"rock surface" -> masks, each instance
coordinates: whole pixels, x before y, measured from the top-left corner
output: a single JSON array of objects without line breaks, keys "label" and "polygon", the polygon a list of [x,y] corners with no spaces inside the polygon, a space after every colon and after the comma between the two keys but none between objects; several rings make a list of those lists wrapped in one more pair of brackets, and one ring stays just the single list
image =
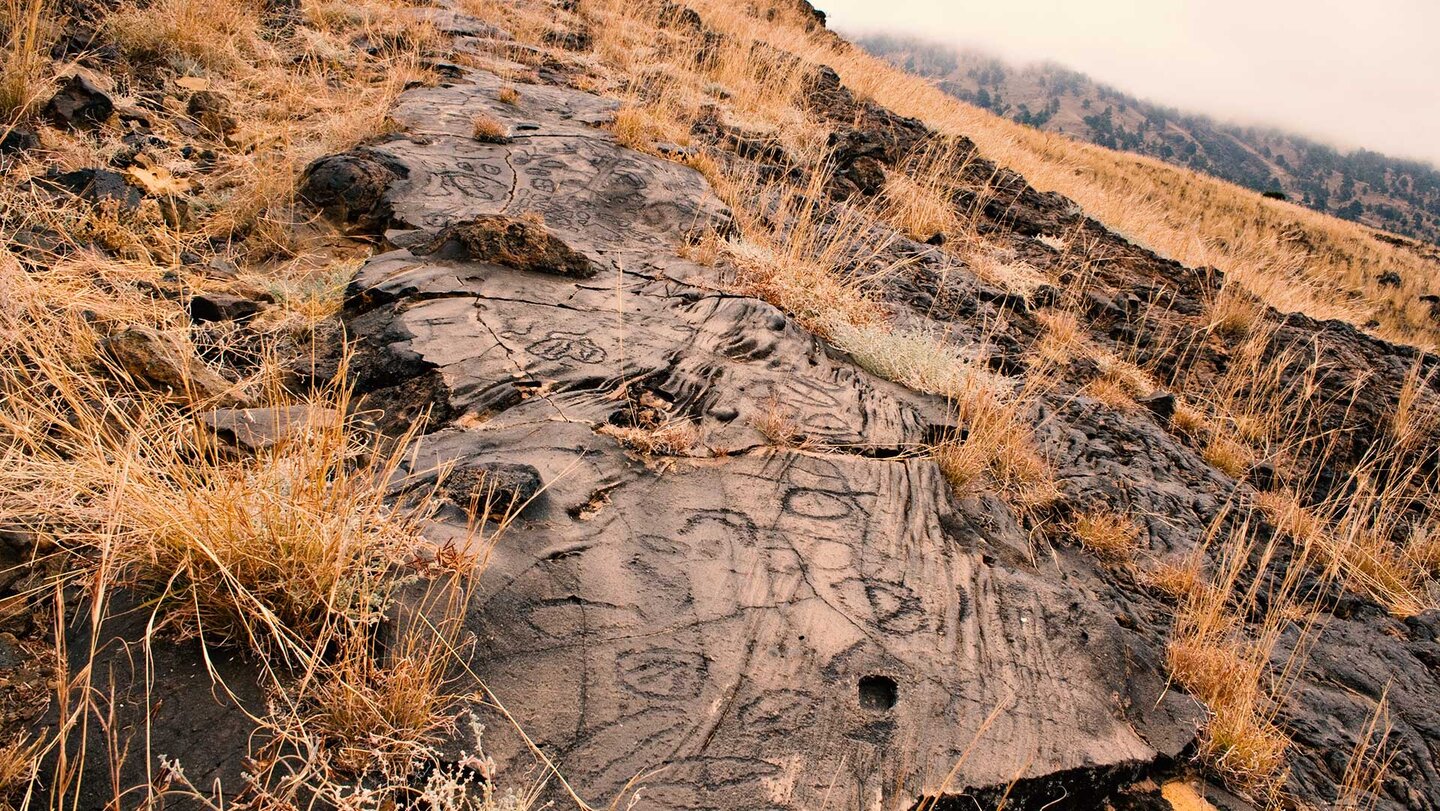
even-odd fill
[{"label": "rock surface", "polygon": [[234,401],[226,392],[232,387],[229,382],[197,360],[192,354],[181,352],[171,338],[147,327],[132,326],[102,340],[102,348],[115,362],[123,372],[140,383],[191,401],[213,400]]},{"label": "rock surface", "polygon": [[[1164,379],[1131,410],[1110,407],[1084,393],[1101,372],[1094,361],[1070,363],[1034,408],[1037,443],[1056,469],[1057,501],[1022,517],[990,491],[958,497],[920,446],[961,429],[947,403],[876,377],[769,304],[734,291],[729,270],[685,259],[695,237],[729,232],[729,213],[691,169],[621,147],[603,128],[618,105],[582,91],[447,65],[442,84],[404,92],[393,112],[397,134],[309,165],[301,196],[335,221],[386,244],[350,284],[344,319],[359,351],[351,368],[361,413],[397,434],[424,420],[422,442],[402,474],[444,499],[427,532],[438,543],[471,540],[475,511],[518,510],[466,610],[475,651],[467,665],[529,738],[491,704],[479,707],[504,785],[524,784],[536,745],[584,799],[601,808],[635,780],[644,788],[619,804],[637,809],[913,808],[933,796],[935,809],[1006,808],[1167,808],[1159,788],[1188,763],[1204,710],[1168,680],[1163,658],[1177,607],[1127,568],[1102,564],[1065,527],[1077,511],[1106,506],[1137,517],[1137,561],[1212,560],[1210,528],[1231,529],[1233,504],[1284,475],[1276,465],[1239,482],[1204,461],[1198,440],[1174,427],[1182,376],[1221,377],[1237,363],[1237,348],[1213,331],[1205,307],[1224,282],[1218,271],[1182,267],[1110,233],[1068,201],[974,155],[955,200],[987,240],[1069,284],[1054,238],[1088,246],[1084,330],[1097,347],[1130,354]],[[1333,805],[1357,736],[1383,696],[1388,705],[1394,764],[1378,809],[1440,809],[1440,625],[1433,610],[1399,621],[1373,602],[1330,587],[1278,721],[1295,742],[1287,757],[1298,802]],[[983,360],[998,374],[1023,374],[1045,327],[1037,313],[1066,294],[1047,284],[1026,295],[989,280],[955,256],[875,226],[893,273],[870,284],[899,327],[945,336],[959,349],[990,348]],[[1437,359],[1375,340],[1344,324],[1266,312],[1276,331],[1266,351],[1288,384],[1311,386],[1328,400],[1313,424],[1342,463],[1359,461],[1385,432],[1409,369],[1432,381]],[[934,133],[848,91],[833,71],[819,71],[805,94],[809,107],[833,126],[840,159],[830,193],[840,201],[882,192],[885,173]],[[181,755],[195,784],[236,783],[251,727],[233,707],[198,715],[165,707],[144,727],[143,698],[130,688],[118,724],[152,733],[154,751]],[[676,157],[710,149],[772,178],[804,176],[783,148],[717,119],[701,122]],[[167,362],[163,337],[143,330],[111,337],[106,348],[134,377],[177,391],[208,373]],[[221,408],[203,421],[242,450],[264,450],[309,415]],[[160,680],[178,700],[204,702],[197,655],[163,650]],[[492,26],[446,8],[414,11],[472,44],[509,41]],[[680,5],[660,8],[674,29],[718,37]],[[503,144],[473,138],[476,115],[497,118],[512,136]],[[781,444],[761,430],[773,402],[792,428]],[[648,454],[634,437],[665,429],[681,437]],[[1204,788],[1218,808],[1253,809],[1245,799]],[[243,662],[226,662],[232,685],[255,681]],[[585,32],[556,32],[557,44],[585,48]],[[1333,476],[1314,485],[1318,498],[1345,486]],[[1282,666],[1297,643],[1292,634],[1273,654]],[[126,650],[101,663],[125,671]],[[561,82],[564,69],[535,72]]]},{"label": "rock surface", "polygon": [[43,113],[57,125],[70,128],[83,128],[96,126],[109,118],[114,111],[114,104],[109,95],[84,75],[76,74],[67,79],[56,94],[47,103]]},{"label": "rock surface", "polygon": [[[585,798],[615,797],[633,776],[661,766],[636,808],[809,808],[833,785],[839,795],[896,800],[1029,779],[1037,799],[1076,790],[1093,796],[1184,751],[1201,717],[1196,703],[1166,688],[1156,652],[1083,593],[1012,562],[1028,544],[1014,520],[993,527],[993,512],[956,502],[932,460],[895,455],[945,419],[944,403],[863,373],[766,303],[726,292],[718,271],[680,259],[682,244],[695,230],[726,228],[726,214],[696,173],[625,149],[577,119],[607,108],[592,96],[545,86],[521,86],[519,116],[530,125],[505,146],[468,138],[469,118],[486,106],[500,117],[497,78],[476,72],[448,87],[410,91],[394,113],[408,135],[369,149],[405,170],[382,199],[396,219],[392,240],[409,246],[369,261],[352,286],[349,324],[365,345],[359,388],[381,404],[415,378],[430,377],[447,414],[489,416],[479,428],[447,427],[426,437],[414,473],[477,462],[531,465],[547,485],[496,549],[467,621],[481,641],[472,667]],[[554,236],[601,268],[593,279],[577,280],[470,258],[415,253],[461,224],[538,212]],[[684,456],[647,461],[597,429],[628,423],[641,400],[669,421],[691,421],[703,439]],[[789,407],[805,435],[843,453],[770,448],[755,426],[761,403],[772,394]],[[506,764],[523,764],[529,751],[491,719],[489,749]],[[463,538],[466,517],[445,513],[432,532]],[[978,735],[982,745],[947,785],[943,778]]]}]

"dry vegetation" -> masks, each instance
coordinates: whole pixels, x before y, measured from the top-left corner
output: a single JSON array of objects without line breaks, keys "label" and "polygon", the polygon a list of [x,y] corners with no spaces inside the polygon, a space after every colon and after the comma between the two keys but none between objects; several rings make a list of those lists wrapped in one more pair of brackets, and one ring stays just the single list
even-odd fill
[{"label": "dry vegetation", "polygon": [[[218,453],[195,416],[226,397],[346,412],[345,390],[288,391],[282,372],[334,314],[354,252],[295,212],[294,181],[309,160],[386,131],[385,111],[439,35],[390,1],[304,3],[298,31],[284,41],[261,33],[259,4],[166,0],[125,9],[105,22],[132,67],[195,79],[232,100],[235,129],[210,135],[214,169],[204,172],[173,147],[155,147],[149,163],[194,189],[193,217],[178,226],[155,193],[134,213],[9,192],[0,207],[8,223],[48,225],[111,253],[72,252],[64,262],[0,265],[5,412],[0,427],[0,519],[57,540],[72,582],[86,581],[98,606],[119,586],[153,595],[161,630],[242,646],[268,656],[279,713],[265,722],[324,753],[299,782],[315,788],[343,772],[394,772],[454,720],[459,629],[453,612],[474,573],[471,557],[432,549],[433,565],[454,576],[426,605],[405,648],[377,661],[365,635],[386,599],[380,574],[415,558],[425,497],[395,507],[384,488],[401,453],[346,419],[317,421],[267,454],[237,462]],[[1224,381],[1176,381],[1185,396],[1171,422],[1215,467],[1240,480],[1262,459],[1289,460],[1320,441],[1305,409],[1276,406],[1315,400],[1305,383],[1283,388],[1261,305],[1368,322],[1386,337],[1434,347],[1440,334],[1415,300],[1431,269],[1359,228],[1168,166],[1029,131],[953,100],[923,81],[780,19],[765,21],[713,0],[695,3],[709,24],[730,36],[706,53],[660,30],[635,4],[598,0],[583,5],[593,33],[594,88],[624,101],[611,126],[620,142],[645,151],[689,143],[692,124],[722,102],[726,120],[765,134],[803,165],[825,166],[825,130],[800,104],[800,87],[814,64],[834,66],[850,87],[947,135],[964,136],[1041,188],[1061,191],[1115,230],[1190,265],[1221,267],[1230,280],[1208,306],[1209,328],[1239,347]],[[1027,297],[1052,278],[994,252],[952,200],[968,154],[943,138],[888,174],[885,194],[863,205],[827,202],[823,171],[800,181],[765,179],[698,152],[686,156],[737,214],[734,235],[691,252],[734,269],[733,289],[769,300],[878,375],[952,401],[958,429],[930,452],[959,492],[993,487],[1023,515],[1057,499],[1053,471],[1034,441],[1034,402],[1054,371],[1085,357],[1102,369],[1085,393],[1124,411],[1158,386],[1140,367],[1093,345],[1073,308],[1045,310],[1037,365],[1019,382],[985,369],[983,347],[895,325],[870,284],[897,269],[880,259],[896,232],[940,243],[987,281]],[[1270,660],[1281,631],[1305,612],[1296,581],[1306,565],[1319,567],[1404,614],[1427,606],[1422,589],[1440,561],[1440,530],[1400,525],[1401,504],[1434,492],[1419,463],[1435,419],[1415,393],[1341,502],[1305,506],[1296,495],[1265,494],[1256,507],[1298,550],[1279,592],[1261,610],[1241,575],[1248,560],[1274,558],[1275,546],[1257,548],[1250,524],[1215,535],[1216,578],[1206,578],[1196,560],[1145,566],[1144,580],[1179,603],[1169,661],[1176,680],[1210,708],[1203,751],[1211,767],[1257,797],[1281,795],[1287,741],[1272,719],[1286,680]],[[202,369],[230,375],[226,392],[159,398],[142,389],[99,349],[104,337],[136,325],[162,332]],[[176,299],[151,294],[159,287],[216,290],[259,282],[278,293],[263,349],[238,349],[191,330]],[[10,0],[5,15],[0,114],[15,122],[31,112],[51,80],[43,3]],[[1136,564],[1141,530],[1130,517],[1100,507],[1074,519],[1074,536],[1103,561]],[[702,441],[693,422],[673,420],[603,431],[642,454],[684,455]],[[50,163],[99,166],[120,149],[119,131],[73,134],[44,129]],[[553,12],[549,6],[469,0],[463,5],[543,48]],[[238,281],[191,277],[179,257],[218,244],[245,268]],[[57,700],[75,724],[87,715],[88,674],[57,674]],[[805,444],[778,402],[756,424],[775,445]],[[39,750],[20,740],[0,750],[0,778],[20,781]],[[215,367],[218,350],[249,352],[244,376]],[[504,124],[486,115],[473,121],[476,139],[504,139]],[[1377,781],[1374,752],[1359,752],[1354,782]],[[1372,277],[1374,268],[1398,268],[1407,284],[1385,289]],[[12,179],[42,174],[39,162],[10,168]],[[364,56],[349,41],[360,36],[383,46]],[[505,86],[499,100],[515,105],[520,93]],[[461,807],[450,794],[433,807]]]},{"label": "dry vegetation", "polygon": [[[469,549],[433,549],[418,534],[432,503],[427,490],[395,502],[391,488],[407,441],[381,438],[350,417],[346,384],[297,386],[295,373],[315,345],[336,340],[332,325],[343,286],[364,250],[311,223],[293,199],[300,170],[311,160],[386,131],[388,107],[405,83],[426,78],[416,65],[435,33],[390,2],[306,2],[294,28],[279,37],[262,23],[262,4],[163,0],[128,6],[96,22],[118,45],[125,77],[110,90],[155,88],[174,104],[149,113],[151,135],[127,175],[145,197],[137,207],[58,196],[26,183],[50,167],[103,166],[125,149],[123,127],[113,120],[83,131],[40,125],[42,148],[6,162],[0,220],[6,240],[0,268],[0,527],[33,537],[57,597],[36,594],[61,630],[78,615],[99,626],[120,593],[141,597],[151,614],[144,647],[189,637],[256,656],[270,709],[254,720],[275,740],[309,754],[301,764],[271,751],[255,753],[249,792],[257,804],[278,807],[341,791],[339,779],[366,772],[401,783],[438,733],[455,725],[455,703],[475,688],[456,678],[466,646],[457,613],[488,545],[505,522],[478,523]],[[0,753],[0,792],[25,791],[37,779],[58,809],[78,790],[85,750],[76,743],[106,725],[105,685],[99,670],[59,667],[51,681],[59,726],[42,739],[5,741]],[[43,1],[13,0],[1,9],[0,113],[6,126],[35,126],[34,111],[54,79],[47,49],[63,23]],[[228,452],[200,419],[217,405],[309,407],[276,444],[251,454]],[[274,303],[244,329],[191,324],[183,303],[194,292],[267,295]],[[126,360],[117,339],[137,335],[161,348],[176,370],[163,387]],[[499,807],[494,789],[436,779],[429,786],[439,808]],[[433,576],[434,584],[409,617],[389,615],[399,573]],[[212,787],[187,785],[181,764],[166,764],[150,791],[209,797]],[[153,763],[163,753],[126,749],[112,729],[109,750],[88,752],[116,769],[127,756]],[[64,236],[41,252],[10,241],[27,229]],[[396,622],[409,625],[401,643],[381,653],[374,634]],[[193,131],[183,99],[204,90],[211,106]],[[237,264],[238,272],[210,275],[210,259]],[[178,145],[198,141],[208,153],[202,162]],[[357,36],[382,45],[367,53],[351,44]],[[60,599],[65,588],[82,590],[84,600]],[[66,662],[63,629],[54,662]]]},{"label": "dry vegetation", "polygon": [[1140,544],[1141,528],[1130,516],[1108,510],[1095,510],[1081,514],[1075,519],[1073,531],[1083,548],[1102,560],[1111,563],[1124,563],[1132,557]]}]

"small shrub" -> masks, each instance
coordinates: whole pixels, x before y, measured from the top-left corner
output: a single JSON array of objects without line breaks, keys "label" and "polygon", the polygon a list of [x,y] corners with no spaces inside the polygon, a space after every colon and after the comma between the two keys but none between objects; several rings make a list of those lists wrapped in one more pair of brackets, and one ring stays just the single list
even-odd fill
[{"label": "small shrub", "polygon": [[1234,479],[1242,479],[1248,472],[1254,461],[1254,454],[1247,446],[1223,434],[1217,434],[1212,436],[1202,452],[1202,457],[1214,467]]},{"label": "small shrub", "polygon": [[491,115],[483,113],[474,117],[472,135],[478,142],[503,144],[509,142],[508,129],[503,122]]},{"label": "small shrub", "polygon": [[1110,563],[1128,562],[1140,542],[1141,527],[1130,517],[1117,512],[1105,510],[1096,510],[1081,514],[1074,521],[1073,531],[1083,547],[1103,561]]},{"label": "small shrub", "polygon": [[617,426],[607,425],[600,428],[600,433],[613,437],[623,445],[646,455],[682,455],[700,442],[700,430],[696,424],[688,420],[670,420],[653,427]]}]

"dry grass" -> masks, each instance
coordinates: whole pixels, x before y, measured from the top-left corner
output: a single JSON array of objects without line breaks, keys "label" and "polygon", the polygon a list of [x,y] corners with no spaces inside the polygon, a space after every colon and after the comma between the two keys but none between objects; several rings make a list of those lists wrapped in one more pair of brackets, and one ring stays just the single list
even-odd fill
[{"label": "dry grass", "polygon": [[[436,35],[393,2],[306,3],[300,21],[280,35],[263,24],[261,4],[164,0],[120,7],[102,22],[138,75],[182,75],[231,99],[237,130],[206,136],[215,164],[202,170],[168,147],[149,147],[145,161],[174,194],[192,194],[189,222],[167,222],[150,199],[136,212],[34,196],[12,175],[0,203],[6,237],[24,227],[74,240],[66,259],[24,267],[0,253],[0,515],[62,551],[61,584],[84,583],[84,601],[70,607],[98,625],[117,591],[135,593],[156,613],[145,646],[188,636],[244,651],[260,668],[271,702],[258,724],[311,754],[299,776],[258,771],[254,791],[271,807],[287,807],[307,792],[331,790],[344,772],[378,772],[402,781],[416,757],[432,757],[432,736],[453,724],[457,658],[464,650],[454,612],[484,560],[477,556],[509,521],[478,523],[470,550],[434,549],[419,536],[419,523],[430,511],[430,490],[421,488],[398,503],[391,496],[406,443],[382,440],[349,417],[345,384],[300,393],[286,388],[287,368],[335,316],[358,249],[338,245],[293,205],[295,182],[306,162],[387,129],[385,112]],[[256,406],[310,404],[313,416],[273,447],[252,456],[222,450],[196,419],[214,404],[157,398],[100,348],[106,335],[141,327],[165,336],[183,365],[230,377],[234,396]],[[43,740],[3,749],[4,778],[25,780],[24,763],[33,752],[75,748],[91,718],[103,717],[99,675],[84,667],[57,675],[54,698],[62,724]],[[267,289],[277,303],[245,327],[203,331],[191,325],[180,302],[197,287],[220,292]],[[119,137],[104,129],[83,138],[52,131],[54,149],[6,165],[22,179],[50,166],[105,165]],[[381,652],[374,633],[395,618],[398,582],[406,574],[436,576],[444,607],[415,620],[416,631]],[[178,259],[185,250],[209,255],[225,239],[242,272],[236,282],[207,280]],[[23,85],[16,42],[36,41],[44,21],[16,29],[15,9],[34,11],[36,4],[13,4],[6,25],[5,79]],[[38,777],[57,799],[72,796],[80,769],[73,759]],[[181,144],[179,111],[166,109],[151,118],[154,133]],[[148,790],[209,791],[184,786],[182,772],[166,767],[167,781]],[[152,761],[160,753],[130,752],[111,740],[111,768],[128,756]],[[361,33],[383,46],[374,55],[353,47]],[[486,788],[485,808],[497,808],[501,796]],[[131,793],[115,806],[147,801]],[[276,762],[257,751],[256,765]]]},{"label": "dry grass", "polygon": [[1078,317],[1072,310],[1048,309],[1036,312],[1036,319],[1045,327],[1045,331],[1035,346],[1035,359],[1058,366],[1066,365],[1078,356],[1089,352],[1089,338]]},{"label": "dry grass", "polygon": [[961,494],[968,494],[987,482],[985,476],[1016,509],[1023,512],[1050,504],[1058,497],[1053,468],[1037,451],[1023,396],[1014,400],[979,396],[959,402],[959,429],[952,435],[934,444],[930,449],[932,456],[949,483]]},{"label": "dry grass", "polygon": [[1245,478],[1255,461],[1254,452],[1244,444],[1223,433],[1215,433],[1202,449],[1202,458],[1214,467],[1232,478],[1239,480]]},{"label": "dry grass", "polygon": [[37,757],[42,741],[38,739],[31,740],[25,733],[17,733],[11,738],[10,742],[0,746],[0,806],[4,805],[11,795],[29,784],[34,776],[37,764]]},{"label": "dry grass", "polygon": [[700,428],[691,420],[668,420],[657,425],[644,427],[607,425],[600,428],[598,432],[612,437],[628,448],[650,456],[682,456],[701,442]]},{"label": "dry grass", "polygon": [[[1178,610],[1168,650],[1168,664],[1175,680],[1204,704],[1210,715],[1200,739],[1200,754],[1227,782],[1267,806],[1281,795],[1286,778],[1285,754],[1290,742],[1274,720],[1279,698],[1286,688],[1289,668],[1299,659],[1301,646],[1297,645],[1286,668],[1277,674],[1271,667],[1271,654],[1295,611],[1304,562],[1289,566],[1261,610],[1256,601],[1259,578],[1248,588],[1242,586],[1242,572],[1257,558],[1263,569],[1277,551],[1274,541],[1258,551],[1251,540],[1249,524],[1243,523],[1226,538],[1218,551],[1221,558],[1216,581],[1191,591]],[[1243,618],[1253,614],[1261,618],[1257,626],[1248,626]],[[1308,631],[1308,624],[1301,631],[1302,640]],[[1217,531],[1221,523],[1218,519],[1211,532]]]},{"label": "dry grass", "polygon": [[504,143],[508,141],[508,129],[504,123],[490,114],[483,113],[476,116],[473,121],[472,135],[476,140],[487,143]]},{"label": "dry grass", "polygon": [[759,413],[752,421],[755,427],[768,441],[779,447],[808,447],[809,441],[802,428],[793,416],[793,412],[788,408],[779,396],[772,394],[764,403]]},{"label": "dry grass", "polygon": [[880,377],[902,384],[914,390],[941,395],[953,401],[968,401],[980,398],[1003,398],[1015,389],[1014,382],[991,372],[975,360],[960,356],[952,344],[939,336],[896,329],[883,325],[855,326],[843,321],[831,323],[829,333],[832,343],[850,354],[861,367]]},{"label": "dry grass", "polygon": [[1234,284],[1226,284],[1220,291],[1206,302],[1206,313],[1210,328],[1226,338],[1239,339],[1248,335],[1264,315],[1262,305],[1252,294],[1239,288]]},{"label": "dry grass", "polygon": [[[1388,338],[1431,346],[1438,332],[1417,303],[1417,296],[1431,287],[1434,269],[1413,252],[1377,240],[1367,228],[1287,204],[1263,199],[1248,190],[1162,162],[1077,142],[1066,136],[1035,131],[954,99],[935,86],[856,49],[838,50],[829,39],[807,36],[799,19],[787,26],[782,23],[760,32],[766,41],[839,71],[847,86],[901,114],[919,118],[940,132],[966,135],[976,142],[983,155],[1015,170],[1040,189],[1057,191],[1077,201],[1091,216],[1160,253],[1194,267],[1215,267],[1281,311],[1305,311],[1317,317],[1342,317],[1359,324],[1373,317],[1381,322],[1380,332]],[[716,1],[702,3],[709,19],[727,30],[745,30],[745,24]],[[1399,288],[1382,288],[1373,277],[1374,267],[1397,267],[1405,283]]]},{"label": "dry grass", "polygon": [[46,88],[46,72],[49,67],[47,50],[50,31],[53,24],[50,0],[5,0],[0,6],[0,126],[2,134],[32,111],[43,96]]},{"label": "dry grass", "polygon": [[883,194],[882,214],[885,219],[917,241],[946,241],[969,229],[969,224],[963,221],[954,201],[955,194],[960,188],[966,164],[974,154],[952,139],[938,139],[905,159],[896,171],[887,173]]},{"label": "dry grass", "polygon": [[1142,572],[1142,580],[1148,586],[1177,601],[1191,600],[1206,584],[1196,560],[1179,562],[1157,562]]},{"label": "dry grass", "polygon": [[1074,519],[1072,531],[1084,548],[1106,563],[1123,563],[1129,561],[1139,547],[1142,528],[1128,515],[1108,510],[1093,510],[1081,514]]}]

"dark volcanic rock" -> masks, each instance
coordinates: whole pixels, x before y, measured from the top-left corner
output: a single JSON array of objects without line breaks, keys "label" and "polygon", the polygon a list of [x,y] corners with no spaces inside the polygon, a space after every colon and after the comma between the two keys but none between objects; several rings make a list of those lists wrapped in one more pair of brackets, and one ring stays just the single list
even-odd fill
[{"label": "dark volcanic rock", "polygon": [[304,405],[285,407],[251,408],[245,409],[223,408],[201,414],[197,419],[224,444],[249,454],[267,450],[284,441],[299,437],[307,429],[324,429],[333,427],[341,416],[332,410]]},{"label": "dark volcanic rock", "polygon": [[478,463],[460,468],[446,477],[442,485],[443,492],[458,506],[465,508],[475,507],[489,513],[502,513],[520,508],[539,494],[543,486],[541,474],[533,465],[501,462]]},{"label": "dark volcanic rock", "polygon": [[10,155],[39,147],[40,141],[36,132],[28,128],[17,126],[6,128],[0,138],[0,155]]},{"label": "dark volcanic rock", "polygon": [[238,124],[232,112],[230,100],[218,91],[201,90],[192,94],[187,103],[187,113],[205,131],[216,137],[222,137],[231,133],[237,128]]},{"label": "dark volcanic rock", "polygon": [[62,127],[79,128],[95,126],[109,118],[114,110],[114,104],[109,95],[84,76],[78,74],[69,78],[45,106],[44,113],[51,121]]},{"label": "dark volcanic rock", "polygon": [[169,392],[193,401],[223,398],[230,385],[226,380],[189,354],[172,339],[147,327],[133,326],[102,340],[101,347],[125,373],[138,382],[156,389]]},{"label": "dark volcanic rock", "polygon": [[243,322],[251,319],[261,311],[262,307],[261,303],[244,297],[219,293],[194,294],[187,305],[191,319],[198,323],[225,321]]},{"label": "dark volcanic rock", "polygon": [[515,218],[502,215],[486,215],[447,227],[432,242],[416,253],[437,254],[446,258],[491,262],[515,268],[583,279],[593,277],[600,270],[590,259],[575,251],[551,233],[540,219]]},{"label": "dark volcanic rock", "polygon": [[132,209],[139,205],[142,196],[140,190],[126,182],[125,178],[119,174],[108,170],[96,168],[88,168],[65,172],[51,171],[36,182],[47,188],[63,191],[94,204],[113,201],[128,209]]},{"label": "dark volcanic rock", "polygon": [[[487,415],[477,427],[462,419],[429,434],[413,470],[421,477],[462,470],[447,498],[468,504],[480,473],[527,465],[522,494],[544,480],[546,489],[496,549],[471,613],[472,631],[490,642],[469,666],[505,698],[522,727],[560,753],[569,780],[588,796],[613,796],[634,774],[665,764],[639,800],[639,809],[790,808],[817,802],[842,763],[871,762],[865,770],[840,769],[837,790],[906,807],[938,786],[987,714],[1001,706],[992,735],[1024,746],[989,748],[968,760],[953,786],[1002,786],[1017,774],[1098,794],[1184,749],[1194,736],[1199,709],[1166,687],[1157,649],[1069,587],[1007,562],[1029,543],[1014,520],[957,506],[933,461],[898,451],[921,443],[946,416],[945,403],[862,373],[763,301],[713,293],[719,273],[677,256],[696,225],[723,229],[724,210],[692,171],[622,149],[604,132],[575,128],[563,113],[595,105],[584,93],[522,86],[523,114],[545,137],[482,145],[470,137],[470,120],[499,82],[477,73],[452,87],[414,90],[402,97],[394,118],[421,137],[383,147],[409,173],[386,194],[396,218],[417,228],[393,238],[405,247],[367,262],[351,286],[347,316],[373,373],[360,392],[389,392],[424,381],[452,414]],[[497,249],[466,250],[455,232],[481,220],[492,242],[524,211],[537,211],[555,237],[595,267],[593,283],[517,269],[525,264]],[[642,409],[656,419],[692,422],[704,439],[657,474],[599,428],[631,424]],[[807,437],[830,448],[868,448],[873,452],[821,454],[763,448],[756,393],[774,393]],[[486,744],[505,768],[526,762],[525,742],[497,732]],[[782,797],[766,787],[798,767],[801,781]],[[436,524],[440,537],[461,534],[468,519],[458,514]],[[538,674],[545,674],[543,691],[515,689]],[[711,456],[705,447],[755,452]]]},{"label": "dark volcanic rock", "polygon": [[1167,422],[1173,417],[1176,407],[1176,398],[1174,393],[1162,391],[1136,398],[1137,403],[1152,413],[1163,422]]},{"label": "dark volcanic rock", "polygon": [[317,159],[306,168],[300,183],[300,198],[320,209],[329,217],[356,226],[360,231],[377,232],[389,225],[389,212],[384,197],[389,185],[402,175],[403,170],[369,152],[355,151]]}]

